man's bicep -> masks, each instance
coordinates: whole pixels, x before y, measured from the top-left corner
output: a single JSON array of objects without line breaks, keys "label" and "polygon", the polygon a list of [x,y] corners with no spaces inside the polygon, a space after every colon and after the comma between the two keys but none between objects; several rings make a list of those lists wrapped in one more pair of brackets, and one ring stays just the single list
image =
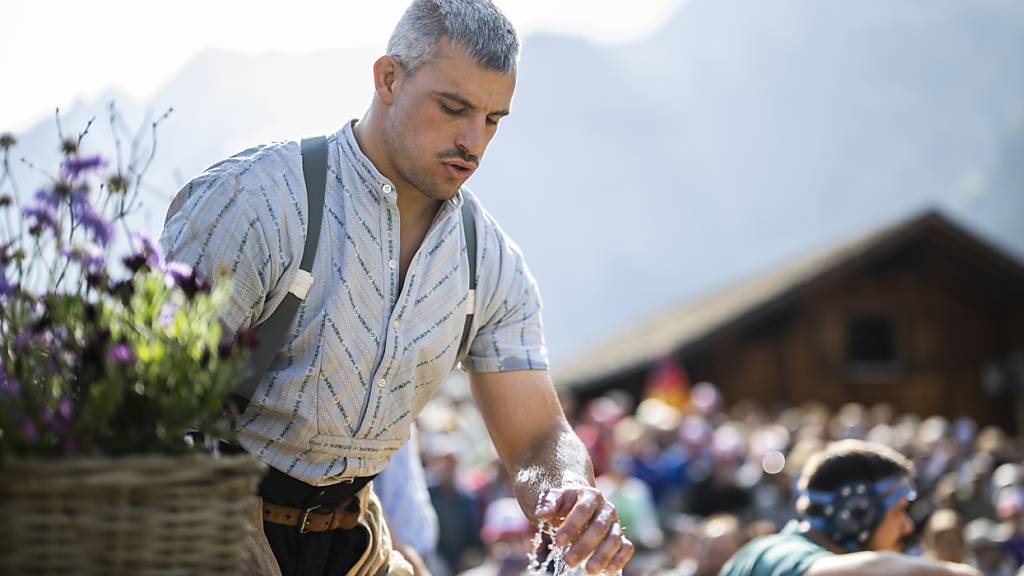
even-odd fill
[{"label": "man's bicep", "polygon": [[[804,576],[848,576],[861,575],[868,576],[879,574],[878,569],[881,565],[885,569],[885,558],[880,554],[873,552],[857,552],[853,553],[823,556],[814,561],[812,565],[805,571]],[[900,574],[898,565],[888,566],[893,572],[882,571],[881,574]]]},{"label": "man's bicep", "polygon": [[862,561],[854,555],[847,554],[845,555],[835,555],[822,557],[814,561],[804,572],[802,576],[843,576],[857,574],[861,567]]},{"label": "man's bicep", "polygon": [[517,370],[504,372],[469,372],[471,389],[478,408],[486,423],[488,430],[503,461],[513,465],[529,457],[538,444],[551,434],[554,428],[564,425],[564,416],[548,372],[544,370]]},{"label": "man's bicep", "polygon": [[967,565],[942,562],[890,552],[860,552],[828,557],[815,562],[804,576],[887,576],[895,574],[906,576],[981,576],[980,572]]}]

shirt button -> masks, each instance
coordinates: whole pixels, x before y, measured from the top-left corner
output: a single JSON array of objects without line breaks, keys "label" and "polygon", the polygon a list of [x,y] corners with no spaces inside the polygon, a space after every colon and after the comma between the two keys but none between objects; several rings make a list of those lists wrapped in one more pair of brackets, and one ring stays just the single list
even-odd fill
[{"label": "shirt button", "polygon": [[398,330],[400,326],[400,322],[398,320],[394,320],[391,324],[392,328],[397,331]]},{"label": "shirt button", "polygon": [[383,185],[382,189],[384,193],[391,193],[393,189],[392,185],[386,184],[384,185]]},{"label": "shirt button", "polygon": [[383,378],[378,381],[379,386],[384,387],[386,386],[386,379],[383,379]]},{"label": "shirt button", "polygon": [[394,259],[390,259],[388,263],[389,268],[393,269],[397,266],[398,262]]}]

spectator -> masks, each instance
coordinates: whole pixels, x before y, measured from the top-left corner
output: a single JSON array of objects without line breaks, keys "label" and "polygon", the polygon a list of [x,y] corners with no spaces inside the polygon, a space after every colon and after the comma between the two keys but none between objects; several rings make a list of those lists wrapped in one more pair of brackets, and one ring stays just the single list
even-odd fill
[{"label": "spectator", "polygon": [[751,503],[751,495],[747,490],[737,485],[736,476],[738,459],[742,453],[742,436],[737,426],[722,426],[715,433],[712,446],[711,465],[709,473],[696,483],[691,494],[689,511],[705,517],[717,513],[728,513],[741,514]]},{"label": "spectator", "polygon": [[967,561],[967,552],[959,516],[955,510],[947,509],[939,509],[934,512],[928,520],[923,535],[923,542],[926,557],[949,562],[963,563]]},{"label": "spectator", "polygon": [[723,514],[709,517],[702,522],[699,530],[700,544],[695,576],[716,576],[725,564],[740,548],[744,542],[741,528],[738,520],[734,515]]},{"label": "spectator", "polygon": [[619,515],[619,520],[626,535],[641,549],[654,549],[662,546],[663,534],[657,520],[657,515],[650,489],[646,484],[630,475],[631,460],[624,452],[613,453],[608,471],[597,479],[597,486],[615,505]]},{"label": "spectator", "polygon": [[[689,576],[695,573],[706,534],[699,529],[705,519],[724,510],[741,518],[745,538],[773,533],[796,516],[795,487],[806,462],[833,440],[847,436],[864,437],[897,450],[925,471],[928,482],[918,482],[919,499],[908,512],[914,522],[913,534],[923,533],[921,549],[930,558],[954,559],[957,536],[943,513],[933,514],[931,529],[925,524],[929,510],[948,508],[965,524],[979,517],[1004,523],[991,539],[1000,540],[994,554],[980,539],[982,558],[996,554],[1009,570],[1017,570],[1024,556],[1024,477],[1019,466],[1024,460],[1024,442],[992,427],[980,429],[970,418],[948,419],[894,413],[891,405],[848,405],[834,413],[822,404],[762,407],[745,400],[726,405],[716,388],[706,383],[691,393],[692,404],[681,411],[652,400],[634,407],[621,393],[610,393],[600,400],[581,401],[575,428],[589,439],[595,462],[602,462],[605,480],[639,487],[641,481],[654,498],[657,514],[645,514],[664,534],[661,545],[649,548],[626,567],[627,575]],[[429,418],[423,429],[425,448],[437,437],[458,437],[459,486],[470,491],[477,504],[476,518],[482,518],[490,502],[512,495],[502,466],[487,451],[476,449],[483,425],[469,419],[453,406],[446,418]],[[974,557],[966,545],[961,557],[973,561]],[[622,524],[636,526],[627,513]],[[467,547],[469,560],[477,553]],[[612,465],[621,458],[622,466]]]},{"label": "spectator", "polygon": [[491,503],[487,508],[480,536],[486,547],[486,556],[484,562],[479,566],[464,572],[462,576],[520,576],[527,570],[533,528],[514,498],[501,498]]},{"label": "spectator", "polygon": [[995,522],[985,518],[978,518],[968,523],[964,531],[966,542],[972,557],[970,564],[975,567],[985,576],[1012,576],[1015,572],[1014,563],[1004,547],[1008,537],[1006,530]]},{"label": "spectator", "polygon": [[899,554],[901,540],[913,530],[906,508],[915,495],[911,484],[914,474],[913,466],[905,457],[886,447],[856,440],[835,443],[808,460],[802,472],[799,487],[801,494],[796,505],[803,521],[791,521],[780,534],[757,538],[744,546],[722,569],[722,576],[804,576],[856,574],[946,575],[974,575],[979,574],[966,565],[933,561]]},{"label": "spectator", "polygon": [[459,484],[456,474],[458,467],[458,451],[452,441],[436,441],[429,462],[431,477],[428,481],[430,498],[438,517],[439,531],[438,554],[442,563],[436,569],[443,574],[453,574],[463,571],[474,563],[473,554],[479,556],[481,545],[479,538],[479,521],[476,502],[472,495]]},{"label": "spectator", "polygon": [[699,522],[695,517],[687,515],[677,515],[669,525],[668,535],[665,548],[665,557],[661,568],[658,572],[659,576],[690,576],[695,571],[700,548]]}]

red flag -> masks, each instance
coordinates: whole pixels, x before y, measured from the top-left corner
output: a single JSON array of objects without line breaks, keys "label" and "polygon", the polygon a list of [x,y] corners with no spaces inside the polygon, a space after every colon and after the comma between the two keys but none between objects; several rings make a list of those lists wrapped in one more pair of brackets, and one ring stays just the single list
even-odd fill
[{"label": "red flag", "polygon": [[661,359],[656,367],[649,376],[644,392],[644,398],[656,398],[678,409],[682,409],[690,402],[690,388],[688,376],[683,366],[671,356],[666,356]]}]

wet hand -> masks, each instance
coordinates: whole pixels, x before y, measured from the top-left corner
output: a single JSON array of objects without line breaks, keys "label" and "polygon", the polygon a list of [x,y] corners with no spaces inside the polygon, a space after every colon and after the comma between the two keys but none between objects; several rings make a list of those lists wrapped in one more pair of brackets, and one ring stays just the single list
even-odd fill
[{"label": "wet hand", "polygon": [[564,558],[569,566],[575,566],[586,560],[585,570],[591,574],[619,572],[633,555],[634,545],[624,536],[615,508],[598,489],[590,486],[556,488],[548,491],[537,507],[536,513],[537,519],[559,526],[554,536],[555,545],[559,547],[571,544]]}]

